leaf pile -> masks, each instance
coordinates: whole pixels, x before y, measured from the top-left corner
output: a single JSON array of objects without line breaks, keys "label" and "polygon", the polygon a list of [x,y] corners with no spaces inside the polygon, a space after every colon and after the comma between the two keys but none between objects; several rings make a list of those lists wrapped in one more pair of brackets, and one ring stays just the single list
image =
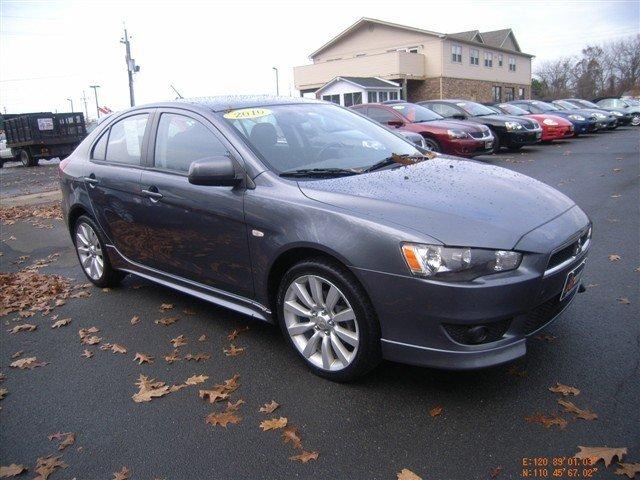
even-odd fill
[{"label": "leaf pile", "polygon": [[62,219],[60,204],[57,202],[37,205],[28,205],[8,207],[4,206],[0,206],[0,220],[7,225],[11,225],[15,224],[17,220],[25,220],[29,219],[33,226],[37,228],[52,228],[52,226],[43,223],[39,220],[46,219]]}]

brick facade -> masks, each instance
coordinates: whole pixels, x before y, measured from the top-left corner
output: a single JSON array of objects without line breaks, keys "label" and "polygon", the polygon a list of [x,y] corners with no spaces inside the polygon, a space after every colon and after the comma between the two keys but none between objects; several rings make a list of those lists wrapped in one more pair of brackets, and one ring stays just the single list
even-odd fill
[{"label": "brick facade", "polygon": [[492,87],[497,86],[501,87],[501,97],[500,101],[507,101],[507,88],[513,88],[514,95],[514,99],[518,99],[518,88],[524,88],[524,99],[531,99],[531,89],[530,85],[525,85],[509,83],[454,78],[448,77],[439,77],[435,78],[430,78],[423,81],[410,81],[407,86],[407,91],[408,101],[414,102],[433,99],[444,98],[457,98],[470,100],[478,102],[490,102],[494,101]]}]

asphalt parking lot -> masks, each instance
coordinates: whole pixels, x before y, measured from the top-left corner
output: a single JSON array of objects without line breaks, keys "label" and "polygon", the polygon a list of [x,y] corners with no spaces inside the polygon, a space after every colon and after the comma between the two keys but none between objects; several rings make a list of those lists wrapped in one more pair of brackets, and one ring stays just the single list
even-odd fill
[{"label": "asphalt parking lot", "polygon": [[[444,480],[537,478],[522,475],[523,459],[548,458],[550,478],[574,478],[568,475],[552,477],[552,457],[572,457],[582,446],[627,448],[626,462],[640,462],[640,294],[639,129],[623,129],[479,159],[532,176],[562,191],[577,202],[594,221],[594,237],[584,279],[587,289],[548,331],[547,337],[530,339],[527,357],[513,368],[501,367],[475,372],[446,372],[385,362],[357,384],[334,384],[310,374],[287,347],[276,328],[130,276],[119,288],[105,291],[89,287],[90,297],[70,299],[47,314],[22,319],[14,313],[2,317],[0,370],[6,377],[0,386],[8,391],[0,404],[0,464],[23,464],[30,471],[16,478],[33,478],[37,457],[61,455],[68,468],[53,473],[52,479],[107,479],[126,466],[134,479],[393,479],[405,467],[423,478]],[[86,284],[62,220],[43,221],[54,228],[41,228],[25,219],[1,225],[2,272],[14,272],[53,253],[61,254],[39,272],[61,275]],[[224,427],[204,423],[208,413],[222,410],[223,403],[211,404],[198,397],[198,390],[211,388],[238,373],[240,386],[228,400],[244,400],[238,411],[241,422]],[[29,194],[55,184],[55,165],[31,169],[8,164],[2,171],[2,195]],[[171,384],[180,384],[193,375],[207,375],[207,380],[142,404],[132,401],[140,374]],[[301,451],[281,440],[282,429],[262,431],[259,423],[273,417],[284,417],[298,430],[305,451],[318,452],[318,458],[305,464],[288,459]],[[122,345],[126,354],[82,344],[77,330],[96,326],[101,342]],[[171,341],[182,334],[188,343],[178,349],[181,355],[211,354],[210,359],[168,362],[163,358],[174,351]],[[562,410],[558,397],[597,414],[597,420],[584,420]],[[49,364],[33,369],[10,368],[13,353],[23,351],[17,358],[34,357]],[[75,443],[63,450],[47,437],[56,432],[75,432]],[[538,413],[568,421],[564,429],[525,420]],[[246,350],[239,356],[225,356],[229,332],[246,327],[232,343]],[[609,468],[599,461],[591,478],[618,478],[615,460]],[[548,390],[558,382],[580,389],[579,395],[565,398]],[[259,408],[274,399],[281,406],[271,414],[261,413]],[[154,364],[134,362],[136,352],[155,356]],[[53,316],[72,319],[69,324],[52,330]],[[25,322],[38,328],[13,334],[7,331]],[[166,326],[154,322],[167,316],[179,319]],[[90,359],[80,356],[86,348],[94,354]]]}]

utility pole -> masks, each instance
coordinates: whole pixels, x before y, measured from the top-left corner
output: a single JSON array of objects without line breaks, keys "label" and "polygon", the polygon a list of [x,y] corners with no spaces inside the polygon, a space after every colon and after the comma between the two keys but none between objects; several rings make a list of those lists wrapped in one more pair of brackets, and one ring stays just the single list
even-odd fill
[{"label": "utility pole", "polygon": [[126,57],[125,56],[127,67],[129,88],[130,100],[130,104],[132,108],[135,104],[134,94],[133,79],[133,74],[140,71],[140,67],[136,65],[135,60],[131,58],[131,52],[130,43],[127,30],[125,25],[124,30],[124,37],[119,41],[125,45]]},{"label": "utility pole", "polygon": [[89,120],[88,116],[87,103],[87,98],[85,94],[85,93],[84,89],[82,92],[82,96],[81,98],[84,104],[85,116],[85,122],[88,122]]},{"label": "utility pole", "polygon": [[276,95],[279,96],[279,89],[278,72],[278,68],[274,66],[274,67],[271,68],[275,71],[276,90]]},{"label": "utility pole", "polygon": [[73,100],[70,98],[65,99],[69,102],[70,102],[71,110],[72,114],[74,111]]},{"label": "utility pole", "polygon": [[91,85],[90,88],[92,88],[94,91],[95,100],[96,108],[97,118],[100,118],[100,113],[99,109],[98,98],[97,89],[101,87],[98,85]]}]

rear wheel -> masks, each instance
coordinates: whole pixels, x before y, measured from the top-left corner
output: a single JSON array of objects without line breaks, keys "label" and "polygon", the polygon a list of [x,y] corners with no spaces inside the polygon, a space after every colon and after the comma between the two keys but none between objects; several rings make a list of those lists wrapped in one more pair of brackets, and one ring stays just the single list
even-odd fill
[{"label": "rear wheel", "polygon": [[310,259],[294,265],[283,277],[278,293],[277,306],[281,329],[291,345],[312,372],[322,377],[335,381],[350,381],[366,373],[377,365],[381,359],[380,344],[380,328],[374,311],[363,288],[345,268],[324,259]]},{"label": "rear wheel", "polygon": [[500,152],[501,145],[500,143],[500,139],[496,131],[492,130],[492,134],[494,138],[493,143],[493,153],[496,154]]},{"label": "rear wheel", "polygon": [[19,158],[24,167],[32,167],[38,165],[38,160],[34,158],[33,157],[28,150],[26,150],[22,149],[19,153]]},{"label": "rear wheel", "polygon": [[107,287],[116,286],[126,276],[121,272],[113,269],[107,256],[105,243],[99,232],[99,229],[93,220],[86,215],[81,215],[75,223],[73,240],[75,245],[78,258],[85,274],[89,280],[97,286],[102,287]]},{"label": "rear wheel", "polygon": [[640,125],[640,113],[636,113],[638,114],[634,114],[631,119],[631,125],[636,126]]},{"label": "rear wheel", "polygon": [[426,148],[431,151],[436,152],[441,152],[441,148],[439,143],[434,139],[430,137],[424,137],[425,147]]}]

